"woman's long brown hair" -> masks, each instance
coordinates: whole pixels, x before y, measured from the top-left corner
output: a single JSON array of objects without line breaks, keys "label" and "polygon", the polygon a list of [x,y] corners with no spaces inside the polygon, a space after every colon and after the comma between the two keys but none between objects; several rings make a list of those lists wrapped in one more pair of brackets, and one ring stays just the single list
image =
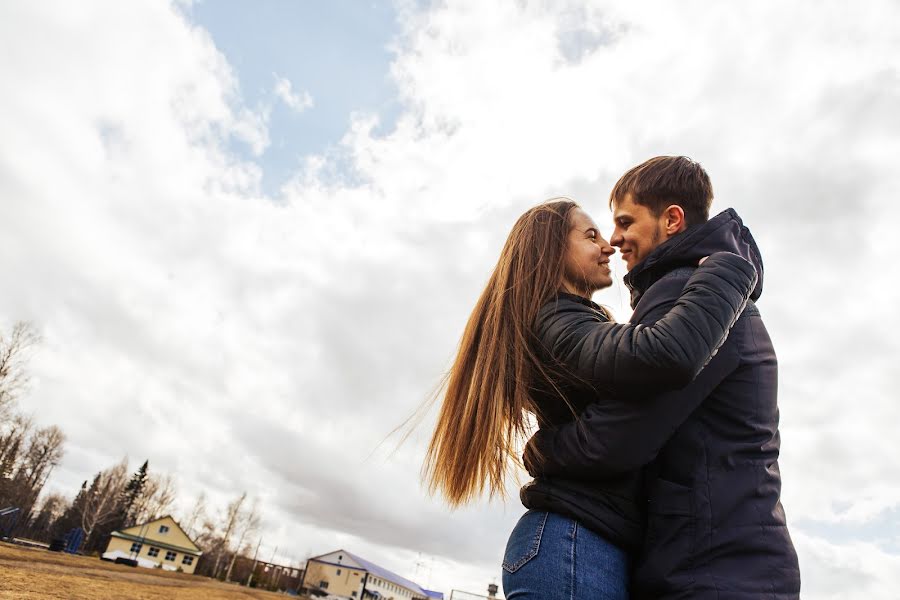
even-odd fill
[{"label": "woman's long brown hair", "polygon": [[556,199],[531,208],[517,220],[506,241],[497,264],[466,325],[455,360],[447,376],[444,399],[422,470],[431,492],[440,491],[451,506],[461,505],[483,494],[486,487],[491,497],[504,494],[504,485],[510,464],[519,464],[518,449],[527,432],[526,411],[535,412],[530,393],[537,379],[550,380],[547,369],[535,352],[532,331],[540,308],[554,297],[561,288],[571,213],[578,205],[569,199]]}]

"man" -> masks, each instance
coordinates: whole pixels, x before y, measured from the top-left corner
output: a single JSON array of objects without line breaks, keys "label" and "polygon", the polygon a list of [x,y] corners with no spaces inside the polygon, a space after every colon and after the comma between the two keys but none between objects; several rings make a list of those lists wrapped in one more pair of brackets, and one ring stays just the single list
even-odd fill
[{"label": "man", "polygon": [[[532,476],[578,478],[614,476],[643,466],[647,513],[644,544],[634,566],[632,590],[634,598],[745,600],[799,598],[800,580],[798,562],[787,528],[780,500],[777,364],[772,344],[757,308],[751,301],[734,326],[726,342],[695,380],[680,390],[654,396],[636,389],[614,401],[590,405],[576,422],[535,434],[526,448],[524,460]],[[720,250],[737,252],[755,264],[760,279],[750,299],[758,299],[762,289],[763,270],[758,248],[736,213],[732,209],[708,219],[713,193],[709,177],[699,164],[686,157],[656,157],[628,171],[616,184],[609,198],[616,226],[610,243],[619,248],[629,271],[625,280],[632,293],[633,323],[653,324],[673,306],[699,259]]]}]

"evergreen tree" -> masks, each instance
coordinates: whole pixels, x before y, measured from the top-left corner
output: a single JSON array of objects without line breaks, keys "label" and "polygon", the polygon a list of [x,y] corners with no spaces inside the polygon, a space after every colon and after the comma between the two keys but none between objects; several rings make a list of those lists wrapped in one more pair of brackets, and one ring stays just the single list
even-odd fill
[{"label": "evergreen tree", "polygon": [[142,466],[133,475],[125,487],[119,500],[119,514],[112,530],[114,530],[134,525],[135,510],[135,505],[138,499],[142,496],[148,480],[148,470],[149,460],[145,460]]}]

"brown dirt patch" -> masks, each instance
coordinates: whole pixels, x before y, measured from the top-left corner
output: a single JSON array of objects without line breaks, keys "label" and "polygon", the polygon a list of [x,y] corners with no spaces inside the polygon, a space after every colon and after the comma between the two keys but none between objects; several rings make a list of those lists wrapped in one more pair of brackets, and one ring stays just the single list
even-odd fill
[{"label": "brown dirt patch", "polygon": [[0,543],[0,598],[39,600],[51,599],[68,600],[239,600],[284,598],[284,595],[218,582],[204,577],[114,564],[96,558],[64,554]]}]

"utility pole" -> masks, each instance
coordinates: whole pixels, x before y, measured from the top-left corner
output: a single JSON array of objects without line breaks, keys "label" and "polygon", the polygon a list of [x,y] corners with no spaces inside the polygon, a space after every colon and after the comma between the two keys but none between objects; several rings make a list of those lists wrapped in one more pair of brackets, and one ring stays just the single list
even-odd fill
[{"label": "utility pole", "polygon": [[362,581],[362,590],[360,596],[360,600],[364,600],[366,590],[366,586],[367,580],[369,573],[367,572],[366,571]]},{"label": "utility pole", "polygon": [[269,562],[269,565],[273,567],[273,572],[269,574],[266,585],[268,586],[271,584],[272,580],[272,576],[274,573],[274,559],[278,549],[278,546],[276,546],[272,553],[272,555]]},{"label": "utility pole", "polygon": [[140,546],[137,552],[131,552],[131,557],[136,560],[140,554],[143,548],[145,542],[145,538],[146,532],[149,522],[142,524],[140,532],[140,543],[139,541]]},{"label": "utility pole", "polygon": [[261,538],[260,538],[257,545],[254,555],[252,568],[246,584],[249,588],[252,581],[253,577],[255,573],[255,569],[257,565],[257,559],[259,550],[261,543]]}]

